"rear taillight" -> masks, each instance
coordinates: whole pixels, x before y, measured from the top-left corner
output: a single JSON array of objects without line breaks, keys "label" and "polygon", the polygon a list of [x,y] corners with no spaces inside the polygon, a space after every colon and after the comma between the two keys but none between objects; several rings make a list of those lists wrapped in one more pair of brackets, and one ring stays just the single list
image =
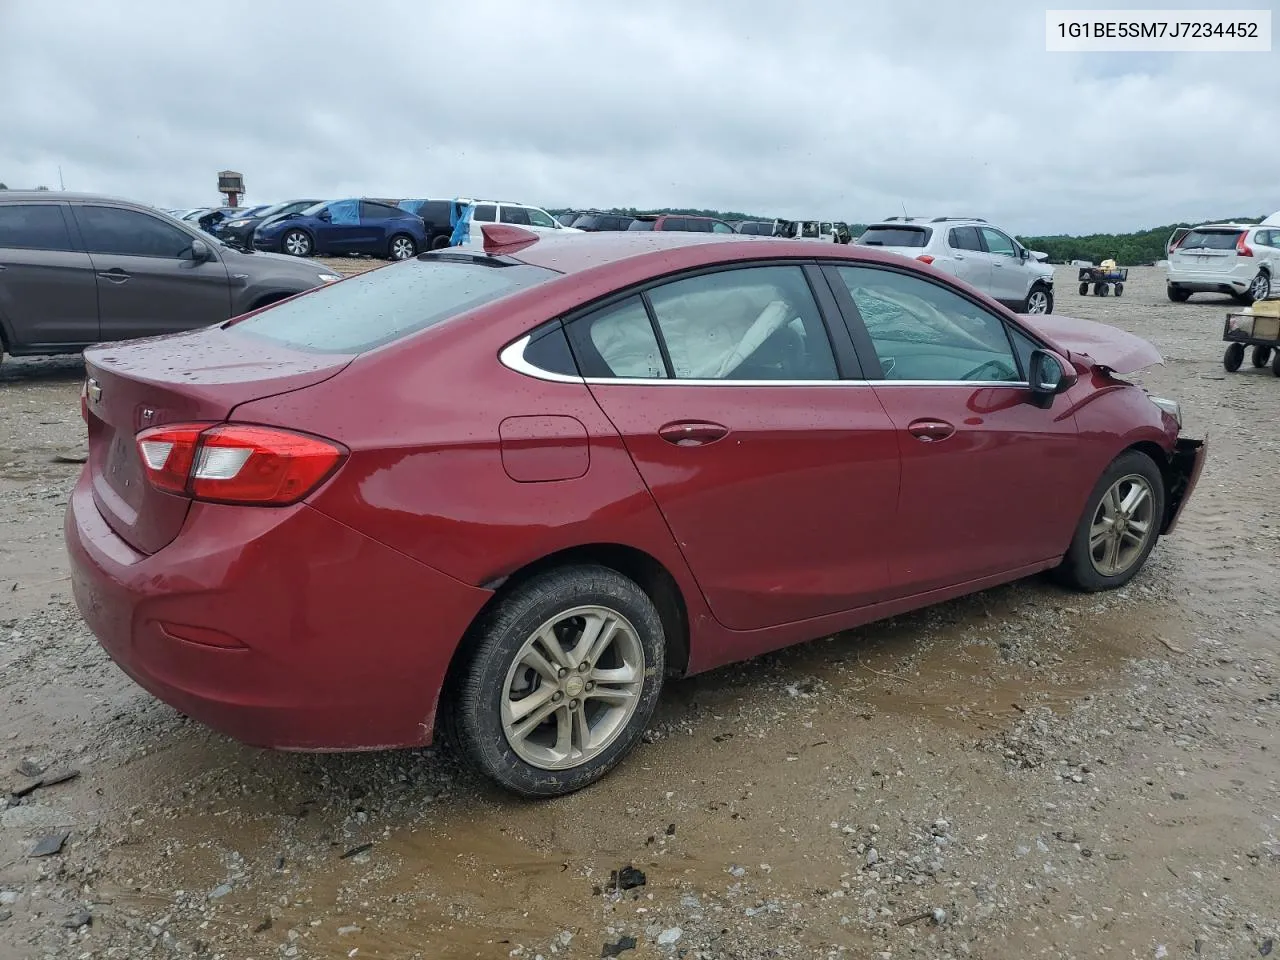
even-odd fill
[{"label": "rear taillight", "polygon": [[1236,251],[1239,256],[1248,257],[1253,257],[1253,251],[1246,242],[1246,234],[1242,233],[1238,238],[1236,246]]},{"label": "rear taillight", "polygon": [[935,258],[930,255],[918,255],[915,259],[926,264],[932,264]]},{"label": "rear taillight", "polygon": [[146,430],[137,435],[138,449],[149,480],[156,488],[201,500],[226,503],[280,506],[298,502],[319,487],[343,461],[348,451],[331,441],[296,432],[249,424],[176,424]]}]

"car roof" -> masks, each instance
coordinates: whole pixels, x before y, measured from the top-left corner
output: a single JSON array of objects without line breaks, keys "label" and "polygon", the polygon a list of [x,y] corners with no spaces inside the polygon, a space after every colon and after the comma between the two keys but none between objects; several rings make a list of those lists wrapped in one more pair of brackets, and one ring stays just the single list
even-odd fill
[{"label": "car roof", "polygon": [[[564,237],[545,235],[513,255],[511,259],[567,274],[578,273],[613,264],[619,264],[652,256],[662,262],[656,273],[719,260],[833,258],[885,263],[900,263],[903,258],[871,248],[839,245],[813,240],[776,239],[733,234],[625,231],[581,234]],[[687,263],[676,263],[671,255],[682,250],[688,251]]]},{"label": "car roof", "polygon": [[1237,230],[1247,229],[1258,226],[1263,224],[1221,223],[1209,223],[1187,228],[1188,232],[1197,230],[1210,229]]},{"label": "car roof", "polygon": [[[5,200],[15,201],[42,200],[49,202],[56,201],[105,201],[143,207],[147,205],[134,201],[108,195],[88,193],[78,193],[61,191],[13,190],[0,191],[0,201]],[[191,209],[213,209],[211,208],[187,208]]]}]

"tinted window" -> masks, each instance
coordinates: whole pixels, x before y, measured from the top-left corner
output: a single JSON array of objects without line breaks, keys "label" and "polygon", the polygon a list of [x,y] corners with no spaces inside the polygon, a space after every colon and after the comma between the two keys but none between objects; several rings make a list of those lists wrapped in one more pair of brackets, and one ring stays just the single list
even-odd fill
[{"label": "tinted window", "polygon": [[950,228],[948,239],[949,246],[954,249],[981,251],[982,247],[977,228],[970,226]]},{"label": "tinted window", "polygon": [[500,209],[500,218],[502,223],[518,225],[530,225],[530,220],[527,209],[522,207],[509,205],[503,205]]},{"label": "tinted window", "polygon": [[578,229],[587,229],[598,228],[602,219],[592,215],[580,215],[573,219],[569,225]]},{"label": "tinted window", "polygon": [[354,353],[365,351],[444,321],[509,294],[557,276],[554,272],[527,265],[497,267],[467,262],[409,260],[390,269],[356,275],[232,324],[238,330],[259,335],[296,348],[319,352]]},{"label": "tinted window", "polygon": [[58,251],[70,251],[72,246],[61,208],[55,204],[14,204],[0,206],[0,247]]},{"label": "tinted window", "polygon": [[1242,235],[1240,231],[1191,230],[1178,245],[1179,250],[1203,249],[1224,250],[1231,250],[1235,249],[1238,239]]},{"label": "tinted window", "polygon": [[404,213],[397,208],[375,202],[362,201],[360,208],[361,218],[367,220],[372,219],[377,220],[400,217]]},{"label": "tinted window", "polygon": [[1280,246],[1280,231],[1269,231],[1258,231],[1255,236],[1255,242],[1261,245],[1272,247]]},{"label": "tinted window", "polygon": [[882,378],[888,380],[959,381],[1019,381],[1019,370],[1002,320],[940,285],[894,271],[864,267],[838,267],[838,272],[849,289],[882,366]]},{"label": "tinted window", "polygon": [[719,221],[712,221],[712,231],[718,233],[733,233],[734,231],[729,225]]},{"label": "tinted window", "polygon": [[725,270],[673,282],[650,290],[648,295],[677,379],[827,380],[838,378],[831,347],[817,307],[801,267],[779,266]]},{"label": "tinted window", "polygon": [[190,256],[192,238],[175,226],[138,211],[118,208],[91,206],[78,206],[73,208],[88,252],[127,256],[140,256],[178,259]]},{"label": "tinted window", "polygon": [[584,365],[593,376],[609,376],[623,378],[667,378],[667,372],[653,328],[642,300],[638,297],[634,297],[583,318],[575,323],[574,331],[586,355]]},{"label": "tinted window", "polygon": [[533,208],[523,208],[530,224],[534,226],[550,228],[554,228],[556,223],[551,216],[540,210]]},{"label": "tinted window", "polygon": [[635,219],[626,227],[630,231],[652,231],[655,227],[655,221],[646,219]]},{"label": "tinted window", "polygon": [[999,231],[989,227],[982,227],[980,229],[988,252],[998,255],[1013,257],[1017,256],[1015,245],[1011,238]]},{"label": "tinted window", "polygon": [[691,218],[686,221],[686,229],[691,232],[712,232],[712,223],[710,220],[695,218]]},{"label": "tinted window", "polygon": [[544,371],[578,377],[579,372],[569,345],[567,337],[562,326],[558,322],[548,331],[535,337],[525,349],[523,356],[527,362]]},{"label": "tinted window", "polygon": [[494,204],[482,204],[476,205],[473,217],[474,221],[491,222],[495,222],[496,214],[496,208]]},{"label": "tinted window", "polygon": [[677,231],[679,232],[688,231],[690,228],[685,218],[681,217],[667,217],[662,221],[660,229],[663,231]]},{"label": "tinted window", "polygon": [[1007,329],[1019,363],[1020,373],[1019,380],[1027,380],[1027,372],[1030,368],[1030,354],[1040,346],[1016,327],[1008,326]]},{"label": "tinted window", "polygon": [[873,246],[907,247],[918,248],[926,246],[931,235],[931,229],[922,227],[904,227],[874,226],[867,229],[859,239],[857,243]]},{"label": "tinted window", "polygon": [[446,200],[426,201],[418,211],[418,215],[426,221],[436,225],[445,226],[449,225],[451,213],[451,202]]},{"label": "tinted window", "polygon": [[619,231],[624,231],[629,229],[632,222],[632,218],[622,216],[611,218],[609,229]]}]

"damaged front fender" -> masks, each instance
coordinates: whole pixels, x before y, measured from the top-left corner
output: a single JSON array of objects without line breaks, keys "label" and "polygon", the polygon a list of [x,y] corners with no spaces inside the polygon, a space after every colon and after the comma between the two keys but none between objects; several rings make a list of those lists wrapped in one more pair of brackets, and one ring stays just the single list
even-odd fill
[{"label": "damaged front fender", "polygon": [[1166,492],[1166,504],[1162,527],[1160,531],[1161,535],[1167,535],[1173,532],[1181,516],[1182,511],[1190,497],[1199,479],[1207,455],[1208,441],[1207,435],[1204,439],[1179,438],[1164,469]]}]

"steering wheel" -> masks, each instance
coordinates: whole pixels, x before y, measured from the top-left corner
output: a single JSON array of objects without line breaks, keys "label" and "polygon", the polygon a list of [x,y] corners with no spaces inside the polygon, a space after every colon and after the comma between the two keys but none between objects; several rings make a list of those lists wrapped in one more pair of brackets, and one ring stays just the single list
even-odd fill
[{"label": "steering wheel", "polygon": [[981,373],[989,368],[995,368],[999,370],[1007,376],[1008,365],[1000,360],[990,360],[969,371],[960,378],[963,380],[978,380]]}]

